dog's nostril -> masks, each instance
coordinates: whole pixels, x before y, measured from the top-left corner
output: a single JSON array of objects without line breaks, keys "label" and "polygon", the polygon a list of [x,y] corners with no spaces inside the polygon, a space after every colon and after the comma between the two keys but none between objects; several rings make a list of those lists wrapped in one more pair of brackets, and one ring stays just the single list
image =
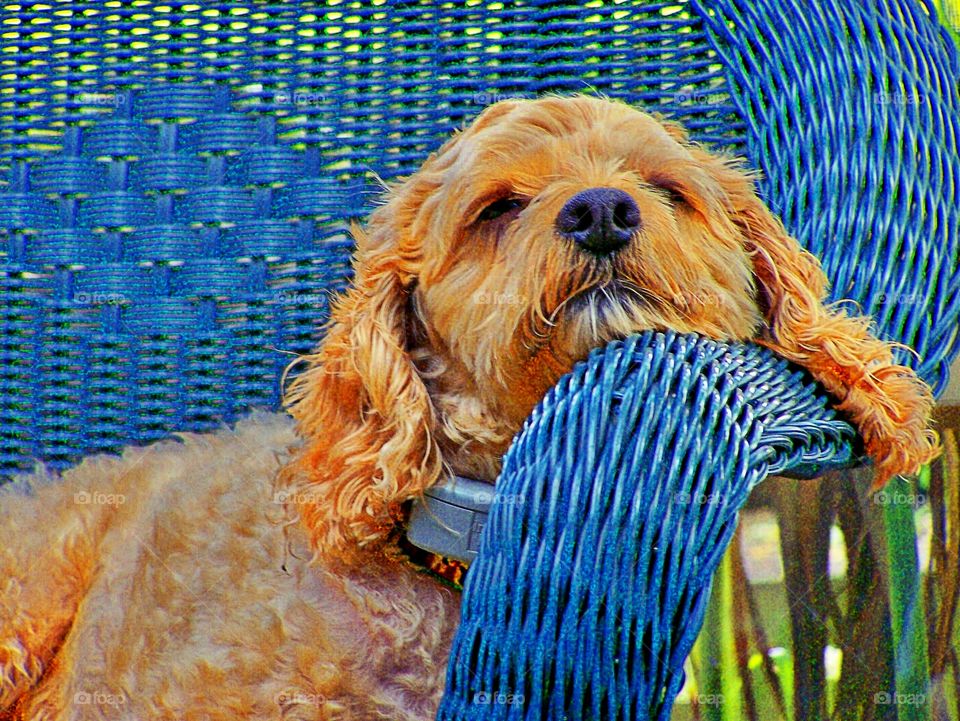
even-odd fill
[{"label": "dog's nostril", "polygon": [[561,236],[596,254],[604,255],[612,253],[624,247],[641,226],[639,209],[631,196],[624,191],[612,188],[593,188],[577,194],[568,200],[556,218],[556,229]]},{"label": "dog's nostril", "polygon": [[614,208],[613,217],[614,224],[623,229],[633,230],[637,229],[639,222],[639,213],[636,204],[631,201],[630,203],[622,202],[618,203]]},{"label": "dog's nostril", "polygon": [[589,206],[583,205],[576,209],[574,216],[575,223],[570,227],[570,231],[575,232],[587,231],[593,225],[594,221],[593,215]]}]

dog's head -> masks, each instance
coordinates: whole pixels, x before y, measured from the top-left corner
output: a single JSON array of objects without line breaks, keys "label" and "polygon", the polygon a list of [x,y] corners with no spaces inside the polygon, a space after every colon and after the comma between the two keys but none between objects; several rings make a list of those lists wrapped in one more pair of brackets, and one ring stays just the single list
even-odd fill
[{"label": "dog's head", "polygon": [[357,237],[354,286],[335,304],[327,337],[290,388],[288,402],[306,444],[284,475],[309,493],[299,511],[321,552],[378,539],[392,526],[397,507],[440,479],[445,469],[493,481],[509,440],[544,393],[594,347],[643,329],[673,329],[727,340],[755,338],[812,370],[858,425],[882,476],[913,470],[933,453],[935,442],[927,427],[930,393],[908,369],[892,364],[889,346],[868,335],[868,321],[822,306],[826,280],[816,260],[791,239],[755,194],[752,181],[735,162],[708,153],[689,142],[682,129],[620,103],[589,97],[535,99],[494,104],[430,158],[418,173],[393,188]]}]

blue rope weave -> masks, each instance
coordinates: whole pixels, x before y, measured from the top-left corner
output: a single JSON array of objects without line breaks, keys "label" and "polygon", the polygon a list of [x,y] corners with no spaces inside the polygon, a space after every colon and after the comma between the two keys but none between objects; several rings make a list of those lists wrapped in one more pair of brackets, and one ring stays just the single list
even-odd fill
[{"label": "blue rope weave", "polygon": [[727,88],[738,115],[747,124],[749,165],[761,171],[760,194],[805,247],[820,258],[832,283],[832,300],[850,298],[876,319],[880,335],[910,345],[921,357],[903,351],[897,359],[913,367],[940,393],[960,341],[960,241],[958,237],[960,106],[958,59],[952,40],[923,4],[899,0],[782,2],[776,0],[704,2],[693,0],[726,72]]},{"label": "blue rope weave", "polygon": [[654,4],[583,9],[575,4],[488,9],[395,3],[342,10],[318,3],[213,5],[199,15],[173,3],[164,11],[147,6],[113,8],[69,1],[46,9],[4,9],[0,50],[18,57],[0,115],[0,171],[9,173],[0,202],[0,475],[28,468],[35,457],[60,470],[85,455],[156,440],[175,430],[206,431],[255,407],[278,407],[280,373],[293,354],[306,352],[318,343],[330,293],[342,288],[350,276],[347,222],[368,214],[373,173],[387,179],[413,171],[455,128],[500,97],[589,90],[656,105],[666,100],[701,140],[727,146],[740,142],[732,109],[702,105],[691,90],[723,83],[722,71],[692,58],[711,54],[697,21]]},{"label": "blue rope weave", "polygon": [[477,560],[472,564],[465,586],[461,623],[451,651],[446,691],[437,719],[615,720],[669,719],[673,701],[684,680],[683,664],[699,632],[714,572],[730,541],[740,509],[750,490],[769,474],[792,471],[804,474],[852,464],[855,431],[830,408],[830,400],[809,375],[757,346],[719,343],[692,335],[645,333],[597,350],[553,388],[534,411],[507,453]]},{"label": "blue rope weave", "polygon": [[175,430],[205,431],[256,406],[278,407],[280,371],[291,357],[316,345],[330,294],[348,282],[350,245],[344,223],[368,213],[374,175],[387,179],[411,172],[455,129],[495,99],[594,91],[669,115],[687,125],[694,140],[744,155],[764,174],[762,193],[798,238],[821,256],[835,284],[834,297],[851,296],[876,315],[880,335],[910,342],[921,355],[920,372],[939,388],[957,348],[960,311],[957,192],[957,54],[927,7],[909,0],[870,3],[778,2],[582,3],[515,0],[496,6],[388,2],[333,7],[324,3],[107,6],[80,2],[3,7],[0,49],[9,58],[0,117],[0,312],[0,478],[40,459],[60,470],[87,454],[153,441]]}]

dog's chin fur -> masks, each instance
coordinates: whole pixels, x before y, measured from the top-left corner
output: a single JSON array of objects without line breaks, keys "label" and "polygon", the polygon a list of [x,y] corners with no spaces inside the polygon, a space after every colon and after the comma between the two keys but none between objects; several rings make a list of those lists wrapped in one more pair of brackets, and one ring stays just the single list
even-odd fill
[{"label": "dog's chin fur", "polygon": [[732,294],[723,299],[717,298],[714,302],[725,304],[726,313],[722,323],[694,317],[683,309],[678,299],[667,300],[629,279],[615,276],[593,284],[569,296],[551,316],[550,330],[544,333],[544,338],[552,338],[551,350],[567,358],[569,364],[583,359],[592,350],[614,340],[622,340],[633,334],[647,330],[671,330],[699,333],[723,340],[737,340],[752,337],[760,324],[760,316],[752,299],[737,306],[738,297]]},{"label": "dog's chin fur", "polygon": [[[543,394],[592,349],[639,331],[671,329],[726,340],[752,339],[810,370],[858,427],[881,481],[892,474],[913,471],[936,454],[936,437],[928,428],[933,396],[912,371],[893,362],[890,345],[870,335],[870,321],[824,305],[827,282],[816,260],[801,249],[755,194],[751,180],[735,163],[690,144],[682,129],[619,103],[585,96],[496,103],[430,158],[416,174],[389,190],[364,229],[356,228],[355,282],[333,305],[332,320],[317,351],[303,358],[286,397],[300,443],[280,420],[258,421],[231,432],[131,452],[119,461],[88,460],[58,484],[35,481],[25,493],[0,493],[0,714],[38,718],[385,718],[407,720],[432,718],[442,688],[445,659],[458,617],[457,596],[396,560],[391,543],[408,502],[452,472],[494,482],[506,447]],[[627,192],[639,209],[641,224],[631,241],[613,256],[596,258],[557,234],[556,217],[571,196],[597,186]],[[124,496],[124,505],[76,505],[73,493]],[[518,202],[498,218],[483,209],[507,196]]]}]

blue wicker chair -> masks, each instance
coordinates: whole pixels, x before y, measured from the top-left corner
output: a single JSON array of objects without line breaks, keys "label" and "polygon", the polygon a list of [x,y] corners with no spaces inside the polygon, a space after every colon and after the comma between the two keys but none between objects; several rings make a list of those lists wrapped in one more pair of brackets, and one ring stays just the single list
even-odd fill
[{"label": "blue wicker chair", "polygon": [[[837,297],[851,297],[876,316],[879,334],[916,347],[920,358],[901,357],[939,390],[958,347],[958,70],[956,52],[928,6],[909,0],[860,3],[790,2],[569,3],[409,4],[198,4],[110,8],[77,3],[3,9],[6,89],[2,96],[0,226],[4,235],[0,263],[0,473],[12,474],[38,461],[65,469],[84,455],[233,421],[252,407],[279,405],[278,374],[290,356],[315,345],[329,294],[348,282],[350,245],[343,222],[366,214],[374,173],[386,179],[409,172],[455,128],[499,97],[593,90],[666,113],[685,124],[695,140],[743,155],[763,174],[760,193],[802,243],[822,258]],[[756,348],[668,334],[646,334],[598,351],[547,395],[509,452],[497,491],[529,496],[525,504],[495,506],[465,593],[463,623],[453,650],[441,718],[667,718],[683,678],[682,664],[702,622],[710,582],[750,488],[774,471],[806,474],[854,462],[854,435],[807,376]],[[717,492],[728,501],[720,505],[677,502]]]}]

